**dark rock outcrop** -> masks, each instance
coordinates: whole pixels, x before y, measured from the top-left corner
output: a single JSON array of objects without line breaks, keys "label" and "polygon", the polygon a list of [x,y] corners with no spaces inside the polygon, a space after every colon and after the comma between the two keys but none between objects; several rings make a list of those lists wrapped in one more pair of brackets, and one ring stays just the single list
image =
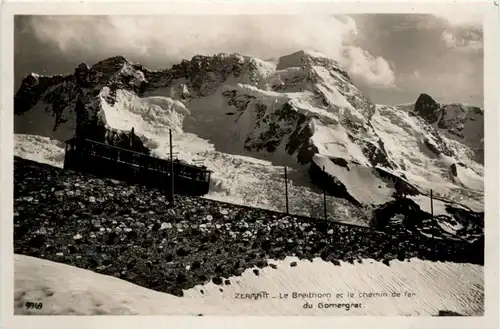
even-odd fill
[{"label": "dark rock outcrop", "polygon": [[340,181],[336,177],[332,176],[321,168],[313,161],[309,164],[309,175],[314,184],[323,189],[330,195],[341,198],[345,199],[350,202],[358,206],[362,206],[347,190],[346,186]]},{"label": "dark rock outcrop", "polygon": [[381,168],[375,168],[380,177],[390,180],[394,182],[395,188],[406,195],[414,196],[415,195],[419,195],[420,191],[406,180],[403,178],[393,174]]},{"label": "dark rock outcrop", "polygon": [[371,225],[380,230],[385,230],[390,225],[391,219],[396,215],[403,215],[404,219],[404,227],[416,227],[420,225],[423,220],[430,218],[430,214],[421,211],[419,206],[413,201],[409,199],[399,199],[397,200],[391,201],[375,209]]},{"label": "dark rock outcrop", "polygon": [[464,315],[453,311],[441,310],[440,310],[437,316],[464,316]]},{"label": "dark rock outcrop", "polygon": [[[275,111],[267,115],[263,115],[259,116],[259,112],[257,112],[257,120],[255,124],[255,128],[259,133],[251,132],[246,139],[244,149],[251,151],[259,151],[264,150],[270,153],[274,152],[278,146],[285,142],[285,150],[291,155],[297,154],[297,159],[299,163],[304,164],[310,162],[313,155],[317,153],[317,147],[309,141],[312,136],[312,132],[308,125],[308,119],[302,114],[293,109],[293,104],[286,103]],[[259,111],[258,104],[255,111]],[[246,108],[248,104],[243,105]]]},{"label": "dark rock outcrop", "polygon": [[390,161],[384,146],[383,142],[379,139],[378,141],[378,145],[374,145],[374,144],[365,140],[360,140],[361,148],[364,154],[370,162],[371,166],[382,166],[388,168],[394,168]]},{"label": "dark rock outcrop", "polygon": [[435,123],[438,121],[441,109],[440,104],[438,103],[430,96],[428,94],[422,93],[418,98],[415,104],[414,109],[414,113],[421,117],[429,123]]}]

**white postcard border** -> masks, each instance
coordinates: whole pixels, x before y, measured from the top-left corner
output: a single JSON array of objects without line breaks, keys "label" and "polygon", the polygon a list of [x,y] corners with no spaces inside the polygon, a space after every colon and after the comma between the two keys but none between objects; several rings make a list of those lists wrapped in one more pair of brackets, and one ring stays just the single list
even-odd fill
[{"label": "white postcard border", "polygon": [[[0,149],[2,160],[0,168],[1,197],[1,260],[0,269],[2,278],[0,327],[9,328],[150,328],[166,327],[185,328],[199,327],[228,328],[240,327],[251,328],[277,327],[282,328],[380,328],[498,328],[498,286],[499,190],[499,101],[499,53],[498,6],[490,2],[455,1],[425,2],[408,1],[404,2],[352,1],[340,0],[328,2],[266,1],[255,1],[192,1],[134,2],[120,3],[116,1],[101,2],[93,1],[66,1],[62,3],[41,1],[30,3],[8,1],[1,6],[1,94],[0,127],[1,140]],[[197,15],[220,14],[226,15],[243,14],[308,14],[323,13],[327,10],[336,13],[406,13],[463,12],[484,14],[484,40],[485,66],[484,83],[485,132],[485,211],[486,215],[485,226],[486,245],[485,262],[485,315],[481,317],[360,317],[353,316],[337,317],[252,317],[248,316],[228,317],[133,316],[87,316],[83,317],[55,316],[13,316],[13,190],[13,87],[13,14],[116,14]]]}]

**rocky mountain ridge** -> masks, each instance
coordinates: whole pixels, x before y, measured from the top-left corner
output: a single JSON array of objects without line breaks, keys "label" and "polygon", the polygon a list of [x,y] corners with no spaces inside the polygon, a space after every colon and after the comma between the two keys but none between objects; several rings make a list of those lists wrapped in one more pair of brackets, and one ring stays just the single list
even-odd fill
[{"label": "rocky mountain ridge", "polygon": [[[53,130],[57,130],[60,124],[66,122],[72,111],[76,113],[76,134],[79,134],[83,126],[92,125],[97,126],[101,124],[98,119],[99,105],[96,99],[103,88],[108,87],[111,93],[104,99],[111,105],[115,104],[114,93],[119,89],[133,92],[140,96],[162,88],[171,88],[170,97],[185,100],[213,95],[220,86],[230,78],[237,79],[242,78],[237,82],[264,88],[269,91],[292,92],[301,84],[307,84],[301,90],[311,89],[314,93],[312,99],[318,106],[340,108],[322,91],[329,89],[318,73],[319,68],[329,70],[337,74],[331,76],[346,99],[369,117],[374,110],[374,105],[352,85],[346,72],[340,69],[336,62],[327,58],[312,57],[304,53],[300,58],[300,63],[294,62],[294,58],[284,58],[277,66],[278,71],[287,69],[289,65],[299,65],[304,69],[299,72],[287,72],[284,76],[278,75],[269,81],[265,81],[266,75],[257,67],[267,65],[253,58],[236,55],[194,56],[190,62],[185,60],[170,69],[151,71],[138,64],[133,64],[121,56],[109,58],[90,67],[83,63],[76,68],[73,75],[64,76],[44,77],[33,74],[27,76],[15,97],[15,114],[21,114],[29,110],[40,100],[47,104],[46,109],[55,115]],[[229,104],[242,114],[252,102],[257,116],[254,128],[268,127],[258,135],[253,130],[245,141],[245,149],[273,152],[284,136],[290,136],[286,146],[289,153],[297,153],[298,144],[306,144],[312,133],[308,126],[307,117],[295,108],[298,104],[292,101],[285,102],[269,113],[268,105],[261,103],[250,93],[233,88],[221,92]],[[364,129],[352,120],[345,120],[344,124],[351,124],[354,131]],[[299,157],[299,161],[303,163],[310,161],[311,155]],[[276,131],[277,126],[285,123],[284,131]],[[186,83],[177,83],[183,79]],[[80,134],[91,134],[89,131]],[[307,147],[314,149],[313,144]]]},{"label": "rocky mountain ridge", "polygon": [[[447,136],[460,141],[474,150],[473,159],[479,163],[484,164],[484,110],[479,107],[456,103],[450,104],[441,104],[437,102],[430,96],[424,93],[420,95],[416,102],[412,113],[420,117],[428,123]],[[444,150],[450,155],[451,152]]]}]

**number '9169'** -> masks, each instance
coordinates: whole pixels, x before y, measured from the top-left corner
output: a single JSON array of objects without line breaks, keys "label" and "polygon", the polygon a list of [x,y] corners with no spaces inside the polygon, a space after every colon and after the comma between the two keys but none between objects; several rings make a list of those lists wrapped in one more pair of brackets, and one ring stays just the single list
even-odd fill
[{"label": "number '9169'", "polygon": [[34,309],[39,310],[43,308],[43,303],[39,302],[26,302],[25,305],[26,308],[29,309]]}]

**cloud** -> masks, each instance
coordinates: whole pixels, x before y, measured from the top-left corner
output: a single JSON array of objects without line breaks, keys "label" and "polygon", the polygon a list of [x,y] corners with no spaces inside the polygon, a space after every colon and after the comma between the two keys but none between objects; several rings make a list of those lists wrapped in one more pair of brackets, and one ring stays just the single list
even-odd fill
[{"label": "cloud", "polygon": [[120,54],[130,59],[155,68],[163,68],[198,54],[209,55],[223,52],[244,54],[264,59],[286,55],[299,50],[314,50],[323,53],[345,65],[348,72],[365,83],[380,86],[390,85],[391,74],[392,70],[385,59],[373,56],[364,50],[350,46],[358,33],[354,19],[343,15],[301,16],[273,15],[251,16],[242,15],[206,16],[177,16],[29,16],[29,25],[38,41],[56,48],[65,56],[79,58],[83,61],[95,61]]},{"label": "cloud", "polygon": [[360,79],[372,87],[381,88],[394,88],[396,79],[394,71],[389,63],[382,57],[375,57],[365,50],[359,47],[352,46],[344,47],[344,56],[341,61],[345,66],[350,75],[355,79]]},{"label": "cloud", "polygon": [[470,13],[463,9],[459,10],[437,13],[435,16],[445,20],[452,26],[457,26],[467,28],[482,28],[483,20],[483,15],[476,12]]},{"label": "cloud", "polygon": [[483,46],[482,37],[476,33],[469,31],[465,33],[462,33],[458,36],[453,33],[449,31],[445,30],[441,35],[441,39],[445,44],[449,48],[459,51],[468,52],[477,52],[482,50]]}]

